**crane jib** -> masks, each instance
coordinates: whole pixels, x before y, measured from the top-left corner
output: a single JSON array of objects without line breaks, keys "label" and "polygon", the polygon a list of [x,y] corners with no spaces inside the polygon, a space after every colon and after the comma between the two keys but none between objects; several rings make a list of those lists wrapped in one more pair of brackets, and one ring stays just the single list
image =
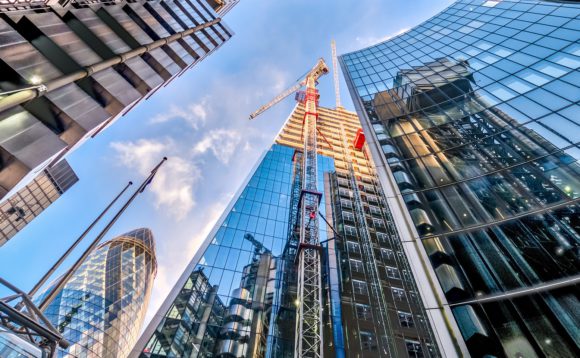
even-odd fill
[{"label": "crane jib", "polygon": [[275,97],[271,101],[264,105],[259,108],[249,116],[250,120],[255,118],[284,99],[294,93],[298,91],[303,86],[307,85],[307,79],[310,78],[315,81],[322,76],[329,73],[329,69],[324,60],[325,59],[320,58],[316,64],[306,75],[300,82],[292,86],[279,94]]}]

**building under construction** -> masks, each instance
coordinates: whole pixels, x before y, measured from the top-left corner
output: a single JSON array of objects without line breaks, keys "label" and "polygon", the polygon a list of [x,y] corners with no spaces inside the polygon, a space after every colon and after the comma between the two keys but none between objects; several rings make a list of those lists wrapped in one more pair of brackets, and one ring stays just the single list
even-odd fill
[{"label": "building under construction", "polygon": [[279,134],[274,145],[267,151],[222,216],[145,331],[130,357],[320,357],[324,356],[407,357],[439,357],[440,332],[434,334],[415,282],[413,272],[392,219],[368,153],[357,116],[339,106],[335,109],[319,108],[316,80],[329,71],[322,59],[302,81],[253,114],[251,119],[303,86],[307,89],[296,93],[298,103]]}]

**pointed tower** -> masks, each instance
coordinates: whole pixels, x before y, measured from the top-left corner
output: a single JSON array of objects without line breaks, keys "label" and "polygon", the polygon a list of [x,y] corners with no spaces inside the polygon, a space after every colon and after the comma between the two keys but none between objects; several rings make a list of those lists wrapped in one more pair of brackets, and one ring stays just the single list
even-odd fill
[{"label": "pointed tower", "polygon": [[67,350],[59,352],[59,356],[74,357],[88,356],[95,357],[126,357],[138,337],[148,304],[153,282],[157,269],[154,238],[150,229],[139,228],[101,244],[86,260],[74,274],[61,291],[43,312],[50,321],[71,344]]}]

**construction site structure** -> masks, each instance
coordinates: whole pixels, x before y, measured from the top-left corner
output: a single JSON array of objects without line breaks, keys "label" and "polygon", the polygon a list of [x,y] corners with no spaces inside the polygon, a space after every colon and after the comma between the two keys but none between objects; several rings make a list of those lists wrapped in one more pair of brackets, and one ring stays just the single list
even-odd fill
[{"label": "construction site structure", "polygon": [[[398,356],[392,333],[393,326],[390,322],[387,303],[382,285],[371,235],[375,230],[369,228],[362,199],[361,190],[365,186],[358,183],[353,164],[350,148],[361,152],[368,163],[369,174],[373,174],[373,165],[368,152],[364,147],[365,138],[359,121],[355,136],[350,145],[343,123],[338,122],[341,153],[329,141],[316,125],[319,119],[318,106],[319,95],[316,86],[318,78],[330,71],[321,58],[315,67],[298,84],[283,92],[251,115],[250,119],[254,118],[281,101],[303,85],[307,86],[305,91],[296,93],[296,99],[304,109],[300,137],[303,146],[301,155],[295,155],[294,159],[301,158],[300,169],[295,171],[295,184],[299,174],[301,190],[296,209],[298,215],[294,218],[299,226],[299,242],[295,250],[297,270],[295,357],[320,357],[324,356],[323,311],[323,286],[328,282],[323,282],[322,253],[328,253],[319,241],[318,207],[323,193],[317,190],[318,172],[317,167],[318,145],[317,138],[319,134],[329,147],[333,159],[339,152],[346,164],[346,179],[351,188],[348,192],[350,197],[353,220],[358,224],[355,230],[366,276],[366,290],[373,303],[370,307],[378,335],[382,339],[378,342],[379,351],[387,357]],[[338,64],[336,52],[336,43],[332,39],[331,46],[336,107],[337,111],[343,110],[340,99]],[[386,221],[390,227],[392,235],[396,236],[396,231],[390,217]],[[434,338],[429,327],[425,327],[429,341],[434,343]],[[428,351],[436,355],[438,350],[431,344]],[[407,266],[403,271],[411,274],[408,262],[403,258]],[[404,253],[400,247],[397,253],[404,257]],[[343,353],[339,348],[336,353],[341,357]],[[419,300],[417,307],[425,310]],[[287,246],[293,245],[291,236]],[[377,193],[382,193],[381,189],[377,187]],[[387,214],[389,208],[385,206]]]},{"label": "construction site structure", "polygon": [[[323,336],[332,342],[325,342],[324,352],[326,356],[396,357],[414,353],[429,357],[440,357],[437,342],[429,322],[429,315],[419,294],[409,261],[405,254],[402,243],[375,171],[373,162],[365,143],[360,150],[355,145],[360,128],[360,123],[356,113],[343,109],[332,109],[319,106],[317,126],[318,137],[317,150],[319,158],[332,158],[334,171],[324,175],[324,194],[329,207],[324,218],[332,227],[327,229],[332,239],[323,244],[323,294],[326,298],[322,305],[330,311],[325,315]],[[298,103],[275,140],[277,144],[299,149],[303,140],[303,129],[302,120],[306,111],[303,103]],[[294,293],[287,282],[284,290]],[[339,287],[336,293],[334,287]]]},{"label": "construction site structure", "polygon": [[[172,290],[131,354],[130,358],[161,358],[175,356],[201,357],[211,352],[214,356],[247,358],[342,357],[351,356],[378,357],[440,357],[437,340],[431,329],[429,316],[419,296],[410,265],[373,167],[356,114],[341,108],[331,109],[320,107],[316,81],[330,69],[321,60],[303,79],[252,114],[253,118],[292,94],[304,84],[305,89],[296,93],[298,103],[286,121],[273,146],[265,153]],[[196,299],[209,300],[215,292],[228,309],[201,317]],[[201,270],[206,273],[208,287],[197,287],[192,281]]]},{"label": "construction site structure", "polygon": [[328,73],[329,69],[323,59],[319,59],[316,65],[300,83],[285,91],[251,115],[250,119],[254,118],[294,92],[305,84],[305,91],[297,93],[296,98],[303,103],[306,110],[303,117],[304,139],[302,151],[301,189],[298,207],[300,228],[299,242],[297,256],[298,274],[296,335],[295,340],[295,356],[300,357],[310,357],[317,358],[323,356],[322,316],[323,306],[322,293],[321,248],[318,235],[318,207],[322,194],[317,189],[317,111],[319,95],[316,86],[318,78]]},{"label": "construction site structure", "polygon": [[300,241],[298,249],[298,304],[295,351],[296,357],[311,357],[315,358],[323,356],[322,315],[323,304],[322,293],[321,248],[318,233],[318,205],[322,195],[317,188],[317,146],[318,92],[316,88],[317,79],[330,71],[322,59],[318,61],[317,67],[306,76],[306,91],[304,100],[305,112],[303,121],[304,131],[302,182],[299,207],[300,215]]}]

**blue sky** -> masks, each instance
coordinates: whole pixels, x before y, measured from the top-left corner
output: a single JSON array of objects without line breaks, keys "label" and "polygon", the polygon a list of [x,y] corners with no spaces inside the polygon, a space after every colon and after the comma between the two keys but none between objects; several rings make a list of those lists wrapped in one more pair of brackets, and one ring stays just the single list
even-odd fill
[{"label": "blue sky", "polygon": [[[140,182],[155,163],[165,156],[170,158],[148,191],[139,197],[123,218],[113,227],[107,238],[141,227],[149,227],[155,234],[159,267],[146,320],[155,312],[262,152],[267,149],[295,104],[290,97],[250,123],[248,115],[293,83],[323,56],[330,66],[330,40],[336,39],[338,54],[345,53],[371,45],[419,24],[451,4],[453,0],[318,0],[271,1],[267,0],[241,0],[239,4],[223,18],[236,35],[215,53],[133,110],[95,138],[88,141],[67,158],[81,180],[45,212],[0,249],[0,276],[28,291],[33,285],[129,180]],[[321,106],[334,107],[334,92],[331,74],[320,80]],[[342,105],[353,111],[353,106],[341,75]]]}]

